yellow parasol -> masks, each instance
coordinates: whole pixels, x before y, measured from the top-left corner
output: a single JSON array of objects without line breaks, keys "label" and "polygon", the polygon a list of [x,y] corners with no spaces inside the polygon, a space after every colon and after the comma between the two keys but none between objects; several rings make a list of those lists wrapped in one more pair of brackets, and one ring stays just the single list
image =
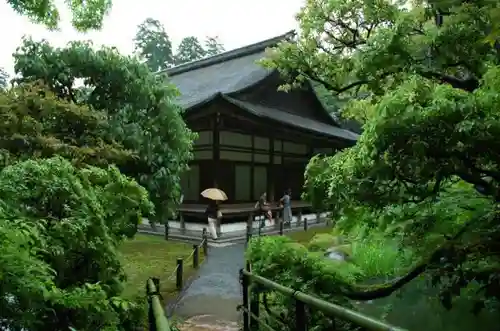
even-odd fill
[{"label": "yellow parasol", "polygon": [[208,199],[219,201],[223,201],[228,200],[228,198],[225,192],[219,189],[215,188],[208,188],[201,192],[201,196],[202,196]]}]

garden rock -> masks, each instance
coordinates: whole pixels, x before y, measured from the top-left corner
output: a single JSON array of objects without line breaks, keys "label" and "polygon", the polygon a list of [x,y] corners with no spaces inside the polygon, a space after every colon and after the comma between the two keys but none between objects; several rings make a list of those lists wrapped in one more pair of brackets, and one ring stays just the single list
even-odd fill
[{"label": "garden rock", "polygon": [[339,261],[349,261],[349,256],[347,253],[337,246],[338,247],[331,247],[325,251],[324,256],[328,258],[329,259]]},{"label": "garden rock", "polygon": [[331,234],[323,233],[319,233],[321,234],[316,234],[310,241],[307,247],[311,251],[315,252],[320,251],[325,251],[331,247],[336,246],[342,245],[344,242],[343,238],[340,236],[336,236]]}]

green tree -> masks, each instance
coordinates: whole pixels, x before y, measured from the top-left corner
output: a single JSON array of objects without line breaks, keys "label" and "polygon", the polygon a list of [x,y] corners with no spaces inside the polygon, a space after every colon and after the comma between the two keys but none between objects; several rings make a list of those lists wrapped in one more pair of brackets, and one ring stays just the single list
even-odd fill
[{"label": "green tree", "polygon": [[140,58],[145,60],[145,62],[151,71],[155,72],[166,69],[174,65],[174,60],[171,42],[162,24],[157,20],[148,17],[145,21],[138,26],[138,30],[134,39],[135,45],[135,51],[139,56]]},{"label": "green tree", "polygon": [[205,44],[205,48],[204,46],[206,56],[212,56],[216,55],[225,51],[224,45],[221,43],[218,36],[214,36],[216,37],[206,37]]},{"label": "green tree", "polygon": [[9,76],[6,71],[2,68],[0,68],[0,89],[4,89],[8,87]]},{"label": "green tree", "polygon": [[125,236],[131,236],[136,232],[138,219],[154,210],[146,191],[133,180],[124,176],[114,167],[104,169],[92,167],[75,168],[69,161],[58,156],[50,159],[28,160],[5,167],[0,172],[0,266],[0,297],[0,326],[12,331],[29,330],[113,330],[132,331],[141,326],[144,302],[130,302],[120,297],[123,290],[122,282],[125,278],[116,249]]},{"label": "green tree", "polygon": [[133,152],[126,149],[109,137],[110,125],[106,118],[105,112],[94,110],[85,105],[78,105],[69,100],[60,99],[51,91],[39,82],[21,84],[0,94],[1,115],[0,134],[2,153],[2,167],[16,161],[42,157],[50,157],[54,155],[61,155],[76,164],[88,164],[107,167],[110,163],[123,167],[131,167],[137,164],[135,160],[136,156]]},{"label": "green tree", "polygon": [[[72,14],[72,25],[79,31],[86,31],[94,29],[101,30],[104,17],[108,14],[112,6],[112,0],[89,0],[84,2],[77,0],[64,1]],[[19,0],[7,0],[7,3],[18,13],[29,18],[32,22],[43,24],[50,29],[57,29],[60,18],[60,8],[57,8],[54,0],[37,0],[33,1]]]},{"label": "green tree", "polygon": [[[63,48],[54,48],[45,41],[37,42],[27,38],[14,54],[16,72],[20,77],[16,82],[29,82],[40,79],[54,92],[57,97],[105,113],[109,122],[108,138],[117,142],[135,155],[135,162],[120,167],[121,171],[133,177],[148,190],[157,210],[157,218],[167,217],[179,201],[180,193],[179,175],[187,168],[187,162],[191,159],[192,140],[194,136],[183,121],[181,108],[173,103],[178,91],[163,77],[157,76],[148,69],[146,65],[133,58],[120,55],[114,48],[102,48],[95,51],[88,42],[74,42]],[[76,79],[82,80],[87,92],[81,94],[82,88],[75,88]]]},{"label": "green tree", "polygon": [[[500,237],[500,224],[498,214],[500,185],[498,137],[500,133],[500,116],[497,110],[500,87],[500,66],[496,42],[485,42],[495,24],[496,4],[489,2],[442,1],[420,2],[309,0],[298,15],[300,34],[292,41],[286,41],[268,52],[264,65],[278,69],[289,82],[281,88],[289,89],[311,80],[322,84],[326,89],[340,97],[352,97],[363,91],[368,96],[361,100],[353,98],[342,112],[364,122],[363,133],[355,146],[328,158],[313,158],[305,172],[309,198],[319,205],[326,206],[344,218],[344,224],[360,224],[359,212],[368,213],[373,220],[372,231],[383,231],[388,236],[397,236],[404,247],[409,247],[420,256],[417,262],[396,280],[380,286],[376,290],[366,289],[357,291],[345,284],[337,292],[352,300],[367,300],[389,296],[424,272],[430,273],[434,282],[440,284],[440,301],[448,309],[463,289],[475,288],[476,311],[485,306],[497,310],[500,284],[500,251],[497,244]],[[438,203],[444,199],[461,210],[451,220],[444,216],[449,211]],[[471,206],[456,193],[458,189],[481,203]]]},{"label": "green tree", "polygon": [[206,56],[206,52],[197,38],[193,36],[189,36],[182,39],[177,49],[175,56],[176,65],[178,65],[189,62],[193,61],[198,60]]}]

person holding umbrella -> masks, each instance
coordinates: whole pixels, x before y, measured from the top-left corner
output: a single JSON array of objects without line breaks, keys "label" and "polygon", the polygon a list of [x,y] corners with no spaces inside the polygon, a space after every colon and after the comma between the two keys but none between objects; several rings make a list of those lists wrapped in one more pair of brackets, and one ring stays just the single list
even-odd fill
[{"label": "person holding umbrella", "polygon": [[222,218],[222,214],[219,207],[219,202],[227,200],[227,195],[223,191],[216,188],[210,188],[205,190],[201,194],[202,196],[210,200],[208,205],[205,211],[205,215],[207,216],[208,222],[208,229],[213,239],[216,240],[218,239],[216,226],[218,221]]}]

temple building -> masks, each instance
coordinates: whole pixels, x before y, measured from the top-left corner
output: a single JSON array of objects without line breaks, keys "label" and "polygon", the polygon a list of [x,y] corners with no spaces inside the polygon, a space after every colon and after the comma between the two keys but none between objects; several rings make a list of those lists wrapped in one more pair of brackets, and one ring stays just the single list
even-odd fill
[{"label": "temple building", "polygon": [[204,188],[217,187],[227,192],[229,203],[255,202],[264,191],[271,201],[280,197],[285,189],[292,188],[293,199],[299,199],[302,191],[305,167],[312,156],[319,153],[332,154],[337,150],[354,144],[358,135],[341,127],[325,109],[310,85],[288,92],[277,91],[283,81],[277,71],[266,69],[255,62],[265,57],[265,49],[292,35],[288,33],[277,37],[197,61],[165,70],[172,82],[180,91],[179,104],[185,108],[185,119],[189,127],[199,135],[194,148],[194,159],[182,181],[182,186],[185,204],[201,203],[200,193]]}]

